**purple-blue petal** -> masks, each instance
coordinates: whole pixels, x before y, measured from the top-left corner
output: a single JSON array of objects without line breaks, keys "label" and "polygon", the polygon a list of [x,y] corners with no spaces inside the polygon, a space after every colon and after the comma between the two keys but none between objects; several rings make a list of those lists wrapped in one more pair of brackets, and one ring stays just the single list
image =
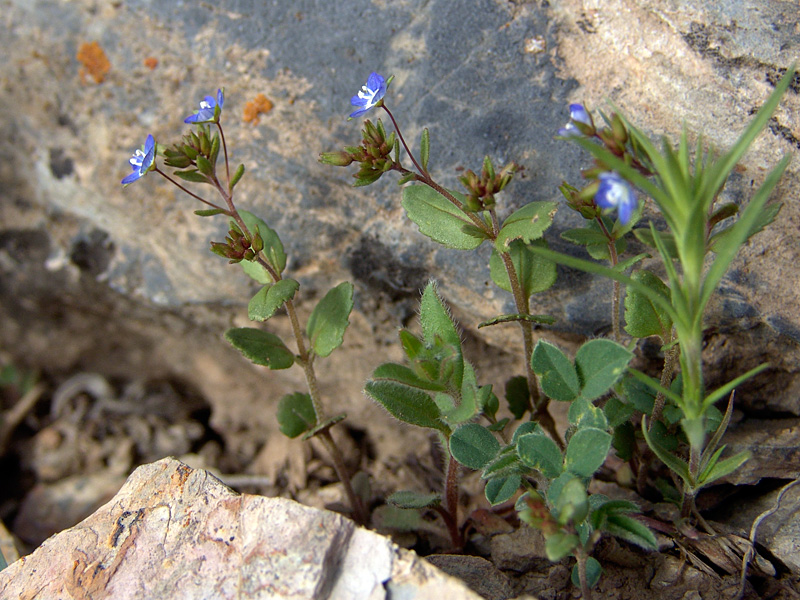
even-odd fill
[{"label": "purple-blue petal", "polygon": [[592,121],[590,116],[583,105],[575,103],[569,105],[570,113],[570,119],[574,121],[580,122],[587,125],[592,125]]}]

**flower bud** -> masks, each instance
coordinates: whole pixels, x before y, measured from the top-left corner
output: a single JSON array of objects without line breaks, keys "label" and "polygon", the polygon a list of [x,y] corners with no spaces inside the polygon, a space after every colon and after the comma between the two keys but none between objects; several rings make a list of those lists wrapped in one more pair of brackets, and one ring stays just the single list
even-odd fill
[{"label": "flower bud", "polygon": [[321,153],[319,157],[319,162],[334,166],[344,167],[349,165],[354,161],[354,157],[349,153],[345,151],[333,152]]}]

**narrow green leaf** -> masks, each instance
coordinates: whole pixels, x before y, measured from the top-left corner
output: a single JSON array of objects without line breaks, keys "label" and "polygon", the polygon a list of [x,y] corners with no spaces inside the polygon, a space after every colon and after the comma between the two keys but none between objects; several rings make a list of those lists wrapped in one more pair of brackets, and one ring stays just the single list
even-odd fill
[{"label": "narrow green leaf", "polygon": [[647,549],[654,550],[658,549],[657,541],[653,533],[646,525],[634,518],[629,516],[617,513],[611,513],[607,517],[603,530],[615,536]]},{"label": "narrow green leaf", "polygon": [[222,209],[208,209],[204,210],[195,210],[193,214],[203,217],[215,216],[220,214],[224,214],[226,211]]},{"label": "narrow green leaf", "polygon": [[241,179],[245,172],[245,168],[244,164],[239,164],[234,174],[231,178],[230,185],[229,183],[229,188],[232,190],[235,186]]},{"label": "narrow green leaf", "polygon": [[512,444],[501,449],[499,453],[484,466],[481,479],[490,479],[507,477],[514,474],[519,474],[528,471],[528,468],[522,465],[516,451],[516,444]]},{"label": "narrow green leaf", "polygon": [[567,446],[565,461],[565,469],[581,477],[590,477],[602,466],[610,450],[612,437],[608,432],[596,428],[589,427],[580,429],[571,437]]},{"label": "narrow green leaf", "polygon": [[496,506],[510,500],[519,489],[521,485],[521,479],[519,475],[510,475],[506,477],[500,477],[487,481],[484,492],[487,499],[492,506]]},{"label": "narrow green leaf", "polygon": [[420,509],[434,507],[441,504],[441,498],[438,494],[432,493],[427,494],[410,491],[399,491],[392,494],[386,499],[387,503],[400,508],[409,509]]},{"label": "narrow green leaf", "polygon": [[[417,224],[422,234],[447,247],[456,249],[469,250],[476,248],[484,241],[485,237],[476,237],[461,230],[463,225],[475,225],[468,216],[445,197],[426,185],[415,185],[404,188],[402,204],[410,220]],[[463,204],[465,196],[456,192],[450,192]]]},{"label": "narrow green leaf", "polygon": [[634,378],[645,384],[648,387],[656,392],[663,393],[666,397],[670,399],[678,406],[683,406],[683,400],[681,396],[670,389],[661,386],[659,381],[635,369],[629,368],[627,372]]},{"label": "narrow green leaf", "polygon": [[371,511],[371,526],[377,531],[416,532],[420,531],[424,526],[424,522],[419,510],[413,509],[407,509],[389,504],[385,504],[377,507]]},{"label": "narrow green leaf", "polygon": [[193,183],[209,183],[208,178],[197,171],[197,169],[188,169],[190,170],[175,171],[172,173],[176,176],[185,181]]},{"label": "narrow green leaf", "polygon": [[280,431],[289,438],[295,438],[309,430],[316,425],[317,418],[311,398],[308,394],[302,393],[295,393],[282,397],[278,404],[277,413],[277,419],[280,426]]},{"label": "narrow green leaf", "polygon": [[609,241],[604,233],[599,228],[583,227],[582,228],[572,229],[563,232],[560,237],[577,245],[587,246],[591,244],[605,244]]},{"label": "narrow green leaf", "polygon": [[508,252],[512,241],[520,239],[527,244],[541,237],[545,230],[550,227],[558,204],[554,202],[531,202],[511,214],[504,222],[495,241],[495,247],[498,252]]},{"label": "narrow green leaf", "polygon": [[556,346],[544,340],[540,340],[535,347],[531,359],[531,364],[534,371],[540,378],[542,389],[549,398],[560,401],[570,401],[577,397],[580,390],[580,385],[576,371],[571,362]]},{"label": "narrow green leaf", "polygon": [[379,380],[391,380],[408,386],[430,391],[445,391],[446,387],[443,385],[420,377],[411,369],[403,365],[392,363],[384,363],[375,369],[372,375],[372,379]]},{"label": "narrow green leaf", "polygon": [[596,339],[583,344],[576,353],[575,362],[575,369],[581,384],[580,391],[581,397],[590,400],[600,397],[608,391],[622,376],[633,357],[633,353],[623,346],[613,341],[602,339]]},{"label": "narrow green leaf", "polygon": [[532,433],[520,436],[517,441],[517,453],[524,464],[531,468],[539,471],[547,478],[554,478],[561,474],[563,469],[563,458],[560,450],[555,442],[544,434]]},{"label": "narrow green leaf", "polygon": [[[529,246],[533,246],[547,248],[547,242],[542,238],[532,241],[529,245],[517,239],[511,243],[508,250],[519,282],[524,294],[529,297],[533,294],[547,290],[555,283],[557,276],[556,264],[533,253],[529,250]],[[497,250],[493,249],[490,259],[490,275],[497,286],[508,292],[512,291],[508,273],[504,262]]]},{"label": "narrow green leaf", "polygon": [[578,546],[580,541],[577,535],[569,534],[560,531],[547,537],[545,544],[545,550],[547,558],[552,562],[557,562],[570,555],[573,550]]},{"label": "narrow green leaf", "polygon": [[272,317],[279,308],[287,301],[293,298],[296,292],[299,288],[299,283],[291,279],[282,279],[274,284],[264,286],[253,296],[248,305],[248,316],[250,320],[257,321],[265,321]]},{"label": "narrow green leaf", "polygon": [[[656,243],[649,227],[642,227],[633,230],[634,236],[641,242],[651,248],[656,248]],[[674,237],[671,233],[665,232],[661,232],[661,237],[668,254],[670,258],[674,260],[678,259],[678,252]]]},{"label": "narrow green leaf", "polygon": [[381,404],[387,411],[400,421],[416,426],[438,430],[448,434],[450,429],[440,420],[441,413],[438,407],[428,394],[421,390],[407,386],[397,382],[386,380],[378,380],[376,381],[368,381],[365,387],[365,391],[369,397]]},{"label": "narrow green leaf", "polygon": [[353,284],[349,282],[343,282],[329,291],[320,301],[312,312],[307,323],[306,331],[314,351],[318,356],[325,357],[342,344],[346,328],[349,324],[349,316],[353,306]]},{"label": "narrow green leaf", "polygon": [[555,318],[548,315],[513,314],[502,315],[483,322],[478,325],[478,328],[504,323],[513,322],[526,321],[539,324],[551,324],[555,322]]},{"label": "narrow green leaf", "polygon": [[430,150],[430,139],[429,132],[428,128],[424,128],[421,135],[420,144],[420,152],[421,162],[423,170],[427,170],[429,158]]},{"label": "narrow green leaf", "polygon": [[[756,219],[752,224],[748,233],[747,239],[749,240],[752,236],[760,232],[774,221],[784,204],[779,202],[773,202],[765,205],[757,215]],[[717,245],[724,242],[734,230],[732,225],[717,232],[710,237],[709,242],[709,247],[713,252]]]},{"label": "narrow green leaf", "polygon": [[482,469],[490,460],[494,459],[500,450],[500,445],[495,436],[484,427],[476,423],[468,423],[457,428],[450,437],[449,442],[450,454],[461,464],[475,470]]},{"label": "narrow green leaf", "polygon": [[700,474],[698,484],[702,486],[708,485],[714,481],[726,476],[735,471],[748,460],[752,457],[751,451],[744,451],[721,461],[717,462],[720,455],[725,446],[719,448],[718,453],[709,463],[706,469]]},{"label": "narrow green leaf", "polygon": [[466,422],[478,416],[480,408],[478,403],[479,391],[474,370],[470,363],[466,361],[461,361],[462,369],[461,393],[459,398],[451,396],[453,408],[447,409],[440,408],[442,412],[442,419],[448,424],[453,427]]},{"label": "narrow green leaf", "polygon": [[268,367],[272,369],[283,369],[288,368],[294,363],[294,356],[276,335],[255,328],[231,328],[225,334],[225,338],[247,358],[256,364]]},{"label": "narrow green leaf", "polygon": [[[660,306],[655,304],[647,297],[643,295],[636,289],[632,289],[627,292],[624,303],[625,309],[625,331],[631,336],[641,338],[652,336],[659,336],[665,344],[670,339],[672,328],[672,319]],[[661,294],[669,301],[670,295],[670,290],[661,280],[658,276],[647,270],[639,270],[632,275],[633,279]]]},{"label": "narrow green leaf", "polygon": [[656,442],[647,430],[646,419],[643,415],[641,427],[642,432],[649,447],[663,463],[682,479],[690,490],[695,489],[695,483],[690,473],[688,464],[683,460],[669,452]]},{"label": "narrow green leaf", "polygon": [[214,167],[210,161],[206,157],[199,153],[195,160],[198,168],[198,171],[202,174],[211,177],[214,175]]},{"label": "narrow green leaf", "polygon": [[587,272],[607,277],[624,284],[630,288],[637,288],[641,293],[650,297],[653,301],[661,306],[671,317],[675,321],[677,314],[673,306],[660,295],[655,293],[651,290],[635,281],[628,276],[611,268],[589,261],[581,259],[547,249],[533,246],[531,251],[557,263],[573,268]]}]

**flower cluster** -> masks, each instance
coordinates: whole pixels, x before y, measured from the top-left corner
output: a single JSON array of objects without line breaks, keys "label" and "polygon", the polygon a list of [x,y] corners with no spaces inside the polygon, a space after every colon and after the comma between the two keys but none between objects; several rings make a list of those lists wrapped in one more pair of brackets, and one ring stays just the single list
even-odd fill
[{"label": "flower cluster", "polygon": [[493,208],[496,202],[494,195],[504,189],[512,179],[519,167],[513,162],[502,168],[497,174],[488,155],[484,160],[483,166],[480,177],[470,169],[459,179],[468,192],[465,208],[471,212],[477,212]]},{"label": "flower cluster", "polygon": [[[625,225],[629,223],[638,206],[637,197],[630,184],[616,172],[610,170],[599,163],[596,168],[585,171],[584,175],[593,181],[580,191],[565,184],[560,189],[567,199],[569,206],[580,213],[587,219],[597,218],[601,211],[617,211],[620,223]],[[593,119],[582,104],[570,104],[570,122],[558,131],[558,135],[565,138],[576,137],[596,137],[617,156],[625,156],[628,138],[627,129],[618,115],[612,115],[610,126],[600,130],[596,129]]]},{"label": "flower cluster", "polygon": [[[383,174],[391,170],[400,168],[397,158],[399,154],[399,143],[394,132],[388,135],[380,118],[375,125],[366,119],[362,133],[362,144],[357,147],[346,147],[341,151],[320,154],[320,163],[336,166],[347,166],[354,162],[360,163],[360,169],[354,176],[356,180],[355,186],[365,186],[377,181]],[[395,157],[390,156],[394,151]]]},{"label": "flower cluster", "polygon": [[259,233],[254,233],[252,241],[235,222],[231,222],[231,227],[226,238],[225,242],[211,242],[211,252],[228,259],[230,263],[237,263],[244,260],[249,261],[253,261],[261,250],[263,250],[264,243]]}]

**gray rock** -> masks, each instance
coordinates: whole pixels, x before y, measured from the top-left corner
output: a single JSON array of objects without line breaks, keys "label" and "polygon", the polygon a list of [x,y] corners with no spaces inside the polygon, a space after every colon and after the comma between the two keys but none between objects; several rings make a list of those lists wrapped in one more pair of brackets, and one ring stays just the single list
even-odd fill
[{"label": "gray rock", "polygon": [[[293,374],[257,373],[218,339],[229,324],[246,324],[242,308],[256,288],[239,270],[207,255],[208,240],[224,237],[225,222],[191,216],[197,205],[154,174],[123,191],[118,181],[130,171],[125,160],[148,132],[167,144],[186,130],[181,122],[203,96],[224,85],[226,137],[235,162],[244,162],[248,173],[238,189],[240,206],[261,215],[280,233],[290,255],[290,271],[301,282],[301,314],[332,285],[348,278],[356,281],[357,310],[342,354],[320,363],[323,395],[336,396],[358,427],[381,421],[380,411],[364,404],[361,383],[377,363],[397,357],[395,329],[414,315],[419,287],[434,276],[464,327],[494,348],[519,349],[519,336],[513,325],[476,330],[476,323],[511,309],[510,296],[493,288],[486,267],[488,247],[470,254],[436,247],[405,219],[391,176],[368,189],[351,189],[349,172],[317,164],[317,153],[358,142],[358,123],[347,123],[348,100],[372,69],[396,76],[388,100],[412,145],[425,125],[432,129],[432,171],[447,185],[456,186],[457,167],[478,168],[485,154],[501,164],[513,160],[527,168],[506,194],[504,213],[533,200],[557,200],[560,181],[577,182],[588,157],[551,136],[567,120],[566,103],[579,100],[601,109],[608,99],[649,132],[675,137],[684,122],[716,147],[727,149],[797,54],[800,46],[795,7],[765,0],[672,2],[621,0],[593,4],[572,0],[555,3],[475,2],[469,10],[449,1],[294,3],[225,0],[212,4],[135,0],[97,5],[93,0],[6,2],[0,39],[7,54],[0,68],[4,110],[0,115],[0,194],[0,335],[14,358],[68,371],[79,364],[110,376],[145,370],[193,382],[212,404],[214,426],[223,431],[274,430],[271,410],[276,399],[299,386]],[[708,385],[719,384],[766,360],[772,368],[737,391],[739,406],[800,414],[800,318],[795,297],[800,260],[797,164],[790,167],[774,198],[787,202],[778,221],[747,244],[711,307],[707,340]],[[535,299],[535,310],[559,319],[547,335],[567,344],[609,329],[609,283],[561,268],[557,286]],[[724,199],[743,203],[782,154],[798,152],[798,89],[795,85],[724,191]],[[81,43],[97,40],[112,65],[102,84],[85,74],[75,57]],[[244,104],[261,92],[275,104],[256,127],[240,119]],[[554,248],[575,253],[557,234],[580,223],[577,216],[562,208],[548,237]],[[288,332],[287,321],[278,318],[268,324],[273,332]],[[262,376],[275,395],[266,399]],[[159,59],[154,70],[144,65],[147,58]]]},{"label": "gray rock", "polygon": [[148,599],[179,598],[186,600],[233,598],[261,599],[282,598],[378,599],[383,598],[480,600],[460,580],[447,576],[411,552],[399,549],[388,539],[358,527],[338,514],[309,508],[289,500],[236,494],[207,472],[192,469],[172,458],[138,468],[110,502],[73,528],[53,536],[30,555],[14,563],[0,573],[0,598],[23,598],[33,590],[38,598],[75,597],[119,599]]}]

